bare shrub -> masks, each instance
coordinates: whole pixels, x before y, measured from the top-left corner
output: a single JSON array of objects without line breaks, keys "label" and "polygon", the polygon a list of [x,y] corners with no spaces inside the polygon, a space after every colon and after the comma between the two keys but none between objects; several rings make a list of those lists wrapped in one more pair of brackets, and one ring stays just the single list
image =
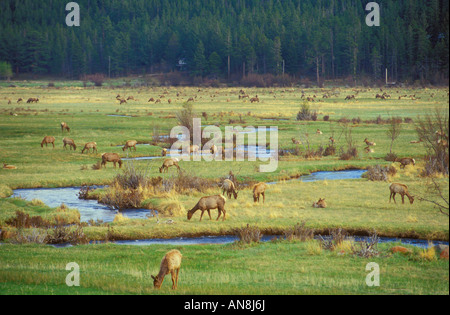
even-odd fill
[{"label": "bare shrub", "polygon": [[40,216],[38,216],[30,217],[30,215],[22,211],[18,210],[17,212],[16,210],[15,216],[5,221],[6,224],[14,227],[19,229],[24,228],[34,228],[47,227],[51,225]]},{"label": "bare shrub", "polygon": [[448,175],[449,173],[449,144],[448,146],[449,126],[448,113],[440,110],[436,109],[434,113],[426,115],[423,117],[418,117],[415,126],[416,131],[418,136],[421,140],[427,151],[428,157],[426,160],[426,165],[423,174],[425,176],[431,176],[437,173]]},{"label": "bare shrub", "polygon": [[302,224],[297,223],[292,229],[288,229],[283,231],[284,238],[289,241],[296,240],[302,242],[304,242],[313,239],[315,230],[313,229],[307,228],[305,222],[300,223]]},{"label": "bare shrub", "polygon": [[84,244],[88,244],[89,240],[85,234],[82,227],[78,225],[75,230],[71,231],[69,227],[60,226],[48,232],[44,242],[47,244],[52,244],[52,245],[69,243],[73,245]]},{"label": "bare shrub", "polygon": [[47,237],[47,233],[45,230],[37,229],[27,230],[19,229],[10,240],[13,244],[26,244],[30,243],[39,244],[45,244],[45,240]]},{"label": "bare shrub", "polygon": [[352,250],[353,254],[360,257],[369,258],[380,255],[378,250],[377,247],[379,240],[379,239],[377,234],[375,230],[374,233],[367,239],[363,241],[359,242],[356,243],[360,246],[357,246],[352,243]]},{"label": "bare shrub", "polygon": [[367,172],[366,174],[367,178],[371,181],[387,181],[389,180],[389,176],[394,176],[398,172],[397,171],[394,166],[389,166],[383,167],[379,165],[376,165],[372,167],[369,167]]}]

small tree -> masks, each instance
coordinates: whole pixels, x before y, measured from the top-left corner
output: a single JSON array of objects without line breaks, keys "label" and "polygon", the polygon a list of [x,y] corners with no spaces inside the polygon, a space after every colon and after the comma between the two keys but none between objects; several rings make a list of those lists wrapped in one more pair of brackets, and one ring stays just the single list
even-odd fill
[{"label": "small tree", "polygon": [[401,122],[402,124],[402,119],[398,117],[391,117],[390,122],[389,129],[388,127],[387,134],[388,136],[391,141],[390,148],[390,152],[388,153],[392,154],[392,151],[393,145],[395,141],[400,135],[402,131],[402,127]]},{"label": "small tree", "polygon": [[12,70],[12,66],[8,62],[0,61],[0,78],[5,78],[9,81],[13,74]]}]

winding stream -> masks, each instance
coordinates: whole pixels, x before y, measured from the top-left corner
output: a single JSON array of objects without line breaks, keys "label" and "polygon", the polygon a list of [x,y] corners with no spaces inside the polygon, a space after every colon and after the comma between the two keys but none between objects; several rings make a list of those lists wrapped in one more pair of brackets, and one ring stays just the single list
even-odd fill
[{"label": "winding stream", "polygon": [[[86,222],[90,220],[108,222],[112,222],[115,216],[118,212],[110,209],[104,205],[100,204],[95,200],[84,200],[78,199],[79,187],[68,187],[64,188],[55,188],[21,189],[15,190],[12,198],[19,197],[30,201],[34,199],[42,200],[45,204],[51,207],[58,207],[63,203],[71,209],[78,209],[81,215],[80,222]],[[155,239],[147,240],[121,241],[116,241],[115,244],[126,245],[144,245],[161,244],[182,245],[205,244],[224,244],[231,243],[239,239],[234,236],[204,236],[193,238]],[[363,170],[348,170],[344,171],[318,172],[292,180],[300,180],[304,182],[312,182],[326,180],[342,180],[359,179],[367,171]],[[144,209],[122,210],[123,215],[131,219],[145,219],[154,213],[150,210]],[[424,240],[388,238],[380,238],[380,243],[385,242],[395,242],[399,241],[406,244],[422,247],[428,247],[428,241]],[[264,236],[262,241],[270,241],[275,236]],[[448,245],[448,242],[440,242],[434,241],[434,245],[441,244]],[[355,237],[356,242],[365,239],[362,237]],[[278,182],[271,182],[270,184],[275,184]]]}]

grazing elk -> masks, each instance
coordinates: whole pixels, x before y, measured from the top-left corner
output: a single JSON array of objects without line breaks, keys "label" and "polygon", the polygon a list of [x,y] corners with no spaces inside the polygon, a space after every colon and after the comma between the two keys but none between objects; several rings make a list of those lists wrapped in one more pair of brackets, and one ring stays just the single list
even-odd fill
[{"label": "grazing elk", "polygon": [[265,196],[266,184],[261,182],[261,183],[256,184],[253,188],[253,198],[255,203],[258,202],[259,204],[260,200],[260,197],[262,194],[263,198],[263,203],[265,203]]},{"label": "grazing elk", "polygon": [[86,149],[89,154],[90,152],[91,148],[93,153],[95,151],[97,154],[97,143],[95,142],[89,142],[87,143],[86,143],[82,151],[82,155]]},{"label": "grazing elk", "polygon": [[101,166],[106,168],[106,164],[107,162],[111,162],[114,164],[114,168],[116,168],[116,164],[118,163],[119,164],[119,168],[121,168],[123,163],[120,157],[117,153],[105,153],[103,154],[102,155],[102,161]]},{"label": "grazing elk", "polygon": [[53,146],[54,149],[55,147],[55,138],[52,136],[48,136],[44,137],[44,138],[41,143],[41,148],[43,148],[44,143],[46,146],[47,147],[50,142]]},{"label": "grazing elk", "polygon": [[400,168],[404,168],[403,169],[408,165],[412,165],[415,166],[415,159],[411,158],[398,158],[394,161],[400,163]]},{"label": "grazing elk", "polygon": [[225,179],[223,183],[222,182],[223,195],[226,195],[230,200],[232,196],[233,193],[234,198],[237,199],[238,193],[234,183],[229,179]]},{"label": "grazing elk", "polygon": [[320,198],[318,202],[314,202],[312,206],[314,207],[312,208],[326,208],[327,206],[326,201],[325,203],[325,199]]},{"label": "grazing elk", "polygon": [[212,220],[210,210],[214,209],[218,209],[218,216],[216,221],[218,221],[223,211],[223,221],[225,220],[226,212],[225,208],[225,204],[227,199],[221,195],[216,195],[214,196],[202,197],[199,201],[187,214],[187,219],[190,220],[195,212],[199,209],[201,211],[200,222],[202,218],[205,211],[207,211],[211,221]]},{"label": "grazing elk", "polygon": [[259,98],[257,97],[253,97],[255,98],[251,98],[250,101],[251,103],[258,102],[259,102]]},{"label": "grazing elk", "polygon": [[63,148],[66,149],[67,149],[67,145],[69,145],[71,151],[73,149],[75,152],[76,150],[76,145],[73,139],[67,138],[63,138],[63,145],[64,143]]},{"label": "grazing elk", "polygon": [[169,168],[173,166],[175,166],[180,172],[180,168],[178,164],[179,160],[175,158],[172,158],[164,160],[163,165],[159,168],[160,173],[164,173],[168,172]]},{"label": "grazing elk", "polygon": [[370,142],[367,138],[363,141],[365,142],[367,146],[376,146],[376,143],[374,142]]},{"label": "grazing elk", "polygon": [[70,127],[66,124],[68,123],[63,122],[62,121],[60,125],[61,127],[61,131],[64,132],[64,130],[68,130],[66,131],[70,133]]},{"label": "grazing elk", "polygon": [[402,204],[404,204],[404,196],[406,195],[408,198],[411,204],[413,204],[414,200],[414,197],[409,194],[408,188],[406,185],[398,183],[394,183],[390,185],[390,197],[389,202],[391,202],[391,197],[394,201],[394,203],[396,203],[395,196],[397,193],[401,195],[402,199]]},{"label": "grazing elk", "polygon": [[9,165],[5,163],[3,163],[3,169],[13,170],[17,169],[17,167],[13,165]]},{"label": "grazing elk", "polygon": [[134,149],[135,152],[136,150],[137,141],[135,140],[128,140],[122,149],[124,151],[128,149],[129,150],[131,150],[131,148],[135,148]]},{"label": "grazing elk", "polygon": [[160,289],[164,279],[164,277],[170,273],[172,278],[172,288],[173,290],[177,289],[179,272],[181,267],[182,254],[177,250],[171,250],[164,256],[161,262],[160,266],[160,270],[157,276],[150,275],[153,280],[153,284],[155,289]]}]

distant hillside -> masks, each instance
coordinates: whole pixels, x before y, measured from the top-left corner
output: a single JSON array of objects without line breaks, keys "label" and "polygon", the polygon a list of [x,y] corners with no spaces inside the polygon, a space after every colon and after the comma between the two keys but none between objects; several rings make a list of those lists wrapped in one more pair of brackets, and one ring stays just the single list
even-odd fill
[{"label": "distant hillside", "polygon": [[389,78],[394,81],[412,81],[419,80],[433,82],[449,79],[449,0],[378,0],[381,7],[381,27],[368,27],[365,22],[367,0],[80,0],[81,27],[69,27],[65,24],[67,0],[0,0],[0,61],[11,63],[14,73],[29,73],[77,78],[85,74],[101,73],[114,76],[176,71],[185,71],[192,76],[216,78],[239,77],[250,74],[288,74],[292,76],[309,78],[314,82],[326,78],[368,77],[384,81],[385,68],[389,68]]}]

